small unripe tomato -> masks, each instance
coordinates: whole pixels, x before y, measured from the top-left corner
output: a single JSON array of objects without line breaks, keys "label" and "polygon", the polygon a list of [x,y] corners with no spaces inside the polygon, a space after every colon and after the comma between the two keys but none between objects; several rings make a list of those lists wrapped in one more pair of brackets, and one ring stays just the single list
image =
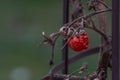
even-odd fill
[{"label": "small unripe tomato", "polygon": [[79,36],[74,36],[69,40],[68,45],[71,49],[78,52],[88,48],[88,34],[86,33],[82,33],[84,34],[80,34]]}]

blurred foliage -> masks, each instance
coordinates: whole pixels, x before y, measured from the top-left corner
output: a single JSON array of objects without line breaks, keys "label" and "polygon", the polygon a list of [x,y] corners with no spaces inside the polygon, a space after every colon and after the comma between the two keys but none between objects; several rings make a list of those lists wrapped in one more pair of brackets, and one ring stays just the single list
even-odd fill
[{"label": "blurred foliage", "polygon": [[[58,31],[58,30],[62,24],[62,9],[63,7],[62,0],[0,0],[0,80],[13,80],[11,77],[12,73],[18,69],[26,69],[30,71],[28,72],[31,73],[31,79],[29,80],[38,80],[43,76],[48,73],[49,69],[52,68],[48,65],[48,61],[50,57],[50,53],[51,49],[49,46],[41,45],[42,46],[39,45],[40,41],[44,38],[41,36],[41,32],[44,31],[48,34],[54,32]],[[97,63],[98,55],[94,55],[96,56],[91,56],[87,58],[80,60],[70,67],[70,71],[72,71],[79,67],[83,62],[87,62],[90,65],[89,70],[92,71],[95,69],[96,69]],[[89,46],[92,47],[97,45],[100,43],[99,36],[99,35],[94,32],[90,30],[87,30],[89,34],[90,42]],[[61,38],[58,39],[55,50],[55,62],[56,64],[61,61]],[[111,20],[110,22],[111,18],[108,16],[112,16],[109,13],[107,18],[108,22],[107,22],[109,26],[108,31],[110,34]],[[70,56],[75,55],[73,51],[70,50]],[[18,71],[19,74],[19,70]]]}]

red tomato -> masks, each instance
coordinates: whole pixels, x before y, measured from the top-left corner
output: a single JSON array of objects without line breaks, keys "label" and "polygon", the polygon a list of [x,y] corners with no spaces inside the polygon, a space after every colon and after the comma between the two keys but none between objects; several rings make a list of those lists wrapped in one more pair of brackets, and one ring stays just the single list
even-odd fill
[{"label": "red tomato", "polygon": [[75,36],[70,39],[68,43],[69,47],[73,50],[79,52],[77,51],[81,51],[88,48],[88,34],[86,33],[84,33],[79,36]]}]

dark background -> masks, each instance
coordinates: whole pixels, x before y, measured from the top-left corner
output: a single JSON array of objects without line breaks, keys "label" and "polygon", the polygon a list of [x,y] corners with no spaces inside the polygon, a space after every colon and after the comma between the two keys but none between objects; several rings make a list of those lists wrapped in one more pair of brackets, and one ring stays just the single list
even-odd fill
[{"label": "dark background", "polygon": [[[47,34],[58,31],[59,29],[62,25],[62,12],[63,4],[62,0],[0,0],[0,80],[38,80],[42,77],[47,74],[51,67],[48,65],[48,61],[50,57],[51,48],[49,46],[43,45],[39,45],[40,41],[44,40],[41,34],[43,31]],[[88,65],[89,72],[91,72],[97,68],[98,56],[99,55],[94,55],[81,60],[70,66],[69,67],[70,72],[73,71],[78,68],[83,64],[81,63],[87,62],[89,66]],[[86,29],[89,35],[89,47],[91,47],[96,46],[100,44],[100,36],[93,31],[91,30]],[[55,52],[55,64],[59,63],[61,60],[61,45],[62,38],[59,38],[56,45]],[[107,18],[107,22],[108,28],[106,33],[111,34],[111,14],[108,13]],[[74,52],[70,50],[70,57],[76,54],[78,54]],[[110,6],[111,5],[111,1],[107,0],[107,4],[108,2]],[[87,0],[84,0],[85,4]],[[94,18],[94,21],[95,19],[97,24],[97,20]]]}]

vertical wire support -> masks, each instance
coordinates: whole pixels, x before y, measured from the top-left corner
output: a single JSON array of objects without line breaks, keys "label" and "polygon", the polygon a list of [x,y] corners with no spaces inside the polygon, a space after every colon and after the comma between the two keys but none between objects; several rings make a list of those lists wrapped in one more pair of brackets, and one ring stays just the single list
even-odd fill
[{"label": "vertical wire support", "polygon": [[[63,24],[70,22],[69,21],[69,0],[63,0]],[[64,68],[62,71],[63,74],[67,74],[68,72],[68,46],[66,45],[62,51],[62,58],[65,63]],[[67,41],[68,40],[63,40],[63,44],[61,45],[64,45]]]},{"label": "vertical wire support", "polygon": [[119,1],[120,0],[112,0],[112,80],[120,80],[120,27],[119,23],[120,21],[119,20],[120,16]]}]

